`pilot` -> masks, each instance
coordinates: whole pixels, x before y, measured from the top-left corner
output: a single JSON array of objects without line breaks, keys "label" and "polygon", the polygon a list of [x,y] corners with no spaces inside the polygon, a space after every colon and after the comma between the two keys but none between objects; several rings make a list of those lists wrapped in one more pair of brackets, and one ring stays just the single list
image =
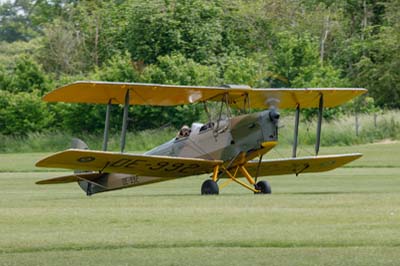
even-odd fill
[{"label": "pilot", "polygon": [[177,138],[177,139],[180,138],[188,137],[190,135],[191,131],[191,129],[186,125],[182,126],[182,127],[178,133]]}]

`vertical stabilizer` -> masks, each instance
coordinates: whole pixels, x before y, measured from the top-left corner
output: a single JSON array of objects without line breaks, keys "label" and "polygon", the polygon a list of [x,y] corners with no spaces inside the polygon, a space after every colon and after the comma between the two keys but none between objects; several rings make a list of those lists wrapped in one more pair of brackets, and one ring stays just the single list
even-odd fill
[{"label": "vertical stabilizer", "polygon": [[[73,138],[71,142],[71,148],[75,149],[79,149],[88,150],[89,148],[87,144],[85,142],[78,138]],[[92,195],[93,194],[92,183],[84,180],[79,180],[78,183],[81,188],[85,191],[88,196]],[[85,171],[76,170],[75,169],[74,174],[89,173],[91,172]]]},{"label": "vertical stabilizer", "polygon": [[71,142],[71,148],[78,149],[88,150],[89,148],[87,144],[85,142],[78,138],[73,138]]}]

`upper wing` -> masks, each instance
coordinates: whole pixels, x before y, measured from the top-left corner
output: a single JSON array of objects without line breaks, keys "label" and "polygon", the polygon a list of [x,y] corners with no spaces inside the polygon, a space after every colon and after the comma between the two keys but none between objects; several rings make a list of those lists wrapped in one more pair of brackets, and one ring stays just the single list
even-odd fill
[{"label": "upper wing", "polygon": [[62,102],[85,103],[99,103],[106,104],[110,101],[114,104],[124,104],[126,91],[130,90],[131,94],[130,99],[130,104],[135,105],[149,105],[168,106],[179,105],[203,101],[224,93],[225,88],[215,87],[207,87],[168,85],[136,83],[128,83],[80,81],[59,88],[45,95],[43,99],[49,102]]},{"label": "upper wing", "polygon": [[208,160],[188,158],[176,157],[125,154],[110,152],[72,149],[60,152],[43,159],[36,164],[37,167],[62,168],[89,171],[100,171],[108,173],[122,173],[149,176],[170,177],[174,178],[208,173],[213,171],[214,166],[224,163],[219,160]]},{"label": "upper wing", "polygon": [[[361,157],[363,155],[359,153],[352,154],[327,155],[304,157],[272,160],[262,161],[258,171],[258,175],[261,176],[282,175],[287,174],[295,174],[328,171],[337,168]],[[246,163],[246,168],[253,177],[257,174],[258,162],[253,161]]]},{"label": "upper wing", "polygon": [[302,108],[309,108],[318,107],[321,95],[323,95],[324,107],[334,107],[342,104],[366,92],[367,90],[359,88],[293,88],[289,89],[253,89],[249,94],[250,102],[252,108],[258,108],[263,109],[267,107],[275,107],[283,109],[286,108],[296,108],[298,104]]},{"label": "upper wing", "polygon": [[225,95],[229,95],[228,101],[232,107],[239,107],[248,106],[249,102],[252,108],[266,109],[272,106],[279,108],[296,108],[298,104],[302,108],[319,107],[320,94],[324,96],[324,107],[333,107],[344,103],[357,96],[366,92],[366,89],[352,88],[313,88],[309,89],[305,88],[299,89],[254,89],[246,86],[216,87],[167,85],[155,84],[101,82],[83,81],[70,84],[59,88],[44,96],[44,100],[50,102],[98,103],[106,104],[110,102],[114,104],[123,104],[124,102],[126,91],[130,89],[130,104],[135,105],[148,105],[169,106],[187,104],[205,101],[220,101]]}]

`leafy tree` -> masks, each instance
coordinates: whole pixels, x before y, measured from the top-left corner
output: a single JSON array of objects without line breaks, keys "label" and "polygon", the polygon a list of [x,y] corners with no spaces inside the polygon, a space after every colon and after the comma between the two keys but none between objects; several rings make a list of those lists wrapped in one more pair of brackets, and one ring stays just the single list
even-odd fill
[{"label": "leafy tree", "polygon": [[191,58],[197,62],[211,62],[215,61],[215,56],[223,49],[222,36],[223,28],[220,19],[223,15],[221,7],[218,6],[218,2],[194,0],[181,0],[165,1],[151,0],[153,1],[135,3],[131,8],[131,15],[128,22],[127,29],[127,47],[135,61],[143,61],[146,63],[155,63],[158,57],[170,54],[174,52],[182,53],[187,58]]},{"label": "leafy tree", "polygon": [[61,20],[55,21],[44,29],[45,38],[43,38],[42,48],[38,57],[44,68],[47,72],[55,73],[58,77],[62,74],[68,74],[70,75],[79,73],[86,70],[88,66],[87,54],[85,50],[84,40],[79,31],[75,30],[74,26]]},{"label": "leafy tree", "polygon": [[50,23],[57,17],[62,15],[64,10],[68,9],[70,5],[76,3],[78,0],[35,0],[37,1],[24,0],[10,1],[0,4],[0,41],[12,42],[19,41],[28,41],[38,36],[40,36],[42,27],[45,23]]},{"label": "leafy tree", "polygon": [[259,54],[254,54],[253,57],[242,57],[233,55],[226,57],[222,66],[223,70],[223,79],[225,84],[243,84],[255,87],[268,87],[269,85],[268,79],[272,76],[268,70],[271,64],[267,58]]},{"label": "leafy tree", "polygon": [[[399,72],[400,14],[400,2],[395,0],[340,0],[336,1],[320,0],[281,1],[275,0],[222,0],[212,1],[190,0],[152,0],[148,1],[132,0],[104,1],[51,0],[19,1],[3,1],[0,5],[0,84],[1,94],[14,93],[22,100],[21,92],[34,92],[41,95],[50,89],[78,80],[91,79],[95,80],[193,85],[217,85],[227,83],[245,84],[257,87],[330,87],[358,86],[369,89],[369,96],[374,97],[374,105],[400,108]],[[102,130],[105,106],[49,104],[48,111],[54,127],[64,130],[95,132]],[[194,106],[164,108],[139,106],[133,106],[130,113],[134,120],[130,125],[131,130],[158,127],[167,124],[177,126],[199,119],[199,110]],[[112,110],[113,130],[119,131],[122,108],[114,106]],[[328,117],[337,117],[338,111],[347,112],[359,103],[355,102],[342,110],[330,109]],[[360,106],[370,106],[366,101],[360,100]]]},{"label": "leafy tree", "polygon": [[15,61],[15,66],[8,70],[4,69],[0,69],[0,85],[3,90],[7,90],[11,92],[32,92],[38,90],[42,94],[47,91],[49,86],[48,81],[46,75],[38,64],[31,57],[26,55],[22,55]]},{"label": "leafy tree", "polygon": [[7,135],[25,135],[30,132],[39,132],[49,128],[53,121],[53,117],[48,110],[46,104],[42,101],[38,91],[12,93],[4,90],[0,90],[0,133]]},{"label": "leafy tree", "polygon": [[110,81],[121,82],[137,82],[141,80],[140,74],[143,70],[144,66],[134,62],[131,59],[131,55],[127,52],[121,54],[116,54],[112,56],[109,60],[107,60],[103,66],[95,68],[95,72],[91,75],[91,79],[96,80]]},{"label": "leafy tree", "polygon": [[38,51],[40,46],[38,41],[39,40],[35,39],[29,42],[21,41],[16,41],[11,43],[5,42],[0,42],[0,64],[6,69],[10,69],[14,68],[16,63],[22,55],[29,56],[34,60],[36,55]]},{"label": "leafy tree", "polygon": [[175,54],[158,57],[157,62],[158,63],[147,66],[144,70],[142,76],[142,81],[146,82],[166,84],[191,85],[202,85],[215,86],[220,82],[218,78],[219,72],[218,68],[215,66],[206,66],[195,62],[194,60],[185,58],[182,54],[175,53]]},{"label": "leafy tree", "polygon": [[346,79],[341,77],[341,71],[338,69],[336,69],[331,65],[326,64],[324,67],[318,64],[312,64],[314,65],[305,66],[300,68],[297,77],[293,80],[292,85],[293,87],[304,88],[338,87],[348,87],[350,82]]},{"label": "leafy tree", "polygon": [[117,54],[123,53],[125,49],[125,40],[130,36],[125,36],[127,21],[130,15],[128,7],[128,1],[84,1],[69,11],[69,18],[64,20],[67,23],[77,32],[79,32],[80,37],[85,50],[86,55],[89,66],[100,66],[114,55]]},{"label": "leafy tree", "polygon": [[59,103],[52,109],[57,112],[56,117],[62,121],[56,121],[62,129],[68,132],[77,133],[98,133],[102,131],[104,127],[104,121],[105,107],[104,105],[84,104],[69,104]]},{"label": "leafy tree", "polygon": [[31,5],[29,1],[15,1],[13,2],[9,1],[0,5],[0,41],[12,42],[20,40],[25,41],[29,40],[37,34],[29,27],[27,27],[29,24],[29,19],[27,13]]},{"label": "leafy tree", "polygon": [[272,80],[272,85],[276,84],[275,86],[281,87],[282,86],[291,87],[293,82],[301,72],[302,68],[317,64],[320,65],[317,45],[317,41],[307,34],[301,35],[294,35],[290,32],[281,32],[276,37],[274,45],[274,53],[272,71],[282,77],[278,80]]},{"label": "leafy tree", "polygon": [[355,79],[358,85],[368,88],[370,93],[375,99],[377,105],[393,108],[400,108],[400,74],[399,70],[400,66],[400,56],[398,51],[400,50],[400,20],[398,16],[400,9],[400,5],[396,0],[386,4],[386,9],[385,19],[386,25],[381,27],[379,33],[375,35],[365,43],[365,53],[360,59],[356,65],[355,74]]}]

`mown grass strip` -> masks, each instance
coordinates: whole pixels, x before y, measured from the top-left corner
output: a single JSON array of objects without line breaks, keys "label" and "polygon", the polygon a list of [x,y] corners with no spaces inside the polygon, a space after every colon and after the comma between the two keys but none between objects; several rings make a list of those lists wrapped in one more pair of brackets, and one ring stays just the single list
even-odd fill
[{"label": "mown grass strip", "polygon": [[[199,241],[197,242],[171,243],[149,243],[127,244],[122,245],[120,244],[85,245],[69,246],[43,247],[36,247],[13,249],[8,250],[4,249],[0,251],[0,254],[8,254],[31,253],[43,252],[66,251],[84,251],[105,250],[128,249],[159,249],[192,248],[284,248],[288,249],[305,248],[371,248],[383,247],[381,245],[377,244],[363,242],[349,243],[336,242],[320,243],[304,243],[300,242],[296,243],[292,243],[284,241],[266,242],[256,242],[258,241],[250,242],[245,241],[243,242],[211,242]],[[385,247],[400,247],[400,239],[398,243],[391,243],[385,244]]]}]

